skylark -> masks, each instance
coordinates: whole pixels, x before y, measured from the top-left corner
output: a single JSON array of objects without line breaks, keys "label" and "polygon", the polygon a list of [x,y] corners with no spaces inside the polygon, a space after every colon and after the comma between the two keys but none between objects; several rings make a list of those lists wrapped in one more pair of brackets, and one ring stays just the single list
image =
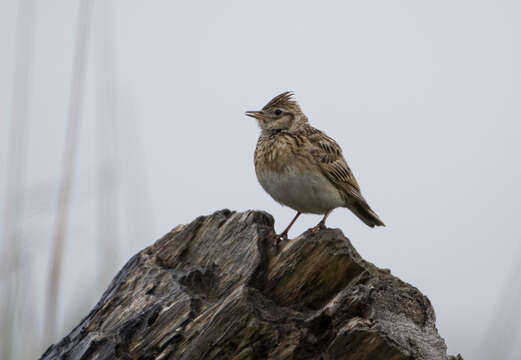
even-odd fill
[{"label": "skylark", "polygon": [[361,194],[359,186],[353,174],[342,155],[342,149],[334,140],[310,125],[308,119],[294,99],[292,92],[284,92],[271,100],[259,111],[249,111],[245,114],[256,119],[261,129],[254,156],[255,169],[258,180],[265,191],[276,201],[297,211],[296,215],[284,231],[275,237],[276,244],[282,239],[287,239],[288,232],[301,213],[325,214],[323,218],[311,231],[315,231],[325,228],[326,219],[333,209],[340,207],[348,208],[369,227],[385,226]]}]

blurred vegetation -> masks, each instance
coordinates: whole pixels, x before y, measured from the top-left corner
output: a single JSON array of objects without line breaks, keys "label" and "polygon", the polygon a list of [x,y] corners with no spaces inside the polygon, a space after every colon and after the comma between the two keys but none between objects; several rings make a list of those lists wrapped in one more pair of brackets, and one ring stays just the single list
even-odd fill
[{"label": "blurred vegetation", "polygon": [[[76,154],[84,93],[88,43],[93,0],[81,0],[78,9],[76,43],[74,54],[65,145],[63,153],[64,161],[55,220],[55,237],[51,249],[35,249],[35,243],[26,241],[24,231],[26,220],[24,205],[27,199],[30,206],[33,199],[28,199],[25,177],[27,139],[30,125],[28,113],[31,83],[33,41],[34,31],[33,0],[19,0],[17,12],[15,63],[12,114],[10,125],[6,189],[1,249],[0,306],[0,360],[38,358],[52,342],[56,342],[76,325],[80,318],[87,313],[113,276],[118,257],[118,224],[116,162],[115,149],[113,142],[117,130],[113,105],[112,88],[105,83],[102,88],[110,90],[100,92],[97,130],[101,139],[97,149],[97,221],[95,235],[98,239],[97,248],[100,263],[91,269],[98,275],[87,277],[75,286],[75,298],[69,304],[60,304],[60,283],[66,270],[62,265],[64,256],[72,193],[77,159]],[[47,276],[39,271],[43,266],[35,266],[35,262],[47,257],[52,254]],[[99,67],[111,69],[109,56],[100,56]],[[35,280],[41,280],[43,274],[47,284],[43,289]],[[106,7],[101,7],[102,13],[101,19],[107,22]],[[110,75],[105,72],[101,81],[110,81]],[[104,40],[100,42],[106,46],[108,34],[104,33]],[[106,24],[102,30],[108,30]],[[44,212],[53,211],[48,208]]]}]

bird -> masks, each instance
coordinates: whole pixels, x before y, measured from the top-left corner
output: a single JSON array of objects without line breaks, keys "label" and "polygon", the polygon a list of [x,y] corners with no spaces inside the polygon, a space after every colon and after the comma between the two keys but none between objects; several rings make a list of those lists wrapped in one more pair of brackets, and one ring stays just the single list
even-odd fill
[{"label": "bird", "polygon": [[246,111],[246,115],[256,119],[261,130],[254,153],[254,165],[257,178],[261,186],[275,201],[296,211],[296,215],[282,233],[273,235],[275,246],[279,241],[288,239],[288,232],[301,214],[306,213],[324,215],[320,222],[310,230],[314,232],[326,228],[326,219],[333,210],[340,207],[348,208],[362,221],[370,227],[386,225],[371,208],[361,193],[359,185],[345,159],[341,148],[337,142],[323,132],[311,126],[308,117],[303,113],[292,92],[287,91],[271,99],[260,111]]}]

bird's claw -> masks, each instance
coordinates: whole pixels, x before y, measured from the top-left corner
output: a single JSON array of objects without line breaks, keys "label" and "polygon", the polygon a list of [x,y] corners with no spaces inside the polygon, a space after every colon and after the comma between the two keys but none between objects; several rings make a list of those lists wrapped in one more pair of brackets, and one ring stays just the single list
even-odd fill
[{"label": "bird's claw", "polygon": [[326,229],[326,227],[324,223],[320,222],[320,223],[316,225],[316,226],[311,229],[311,232],[314,233],[315,233],[320,230]]},{"label": "bird's claw", "polygon": [[288,238],[287,233],[283,232],[284,233],[274,235],[274,245],[277,246],[278,246],[278,243],[283,240],[288,240]]}]

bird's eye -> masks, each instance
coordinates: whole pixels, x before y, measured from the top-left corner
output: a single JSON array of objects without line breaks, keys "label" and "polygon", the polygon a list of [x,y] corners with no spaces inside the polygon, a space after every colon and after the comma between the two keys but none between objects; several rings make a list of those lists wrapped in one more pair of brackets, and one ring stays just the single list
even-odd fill
[{"label": "bird's eye", "polygon": [[278,110],[275,110],[274,114],[278,116],[281,115],[282,111],[280,109],[276,109]]}]

